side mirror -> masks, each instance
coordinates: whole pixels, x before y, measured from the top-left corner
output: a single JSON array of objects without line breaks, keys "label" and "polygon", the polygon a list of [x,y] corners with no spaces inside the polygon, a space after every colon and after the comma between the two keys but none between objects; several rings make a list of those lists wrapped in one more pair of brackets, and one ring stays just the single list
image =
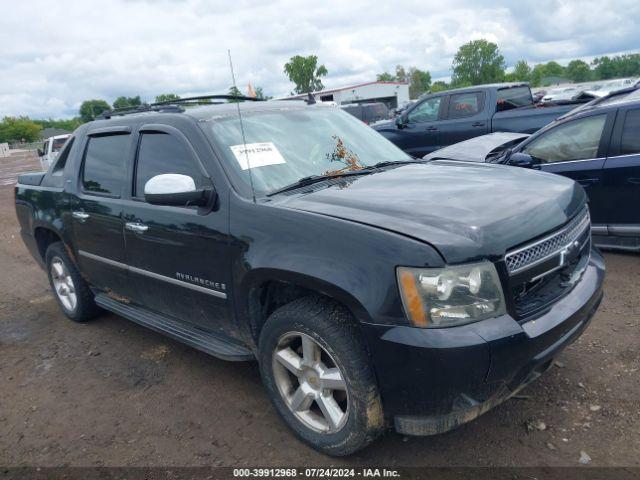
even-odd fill
[{"label": "side mirror", "polygon": [[540,163],[537,159],[528,154],[520,152],[514,152],[509,158],[508,164],[514,166],[525,168],[532,168],[536,165]]},{"label": "side mirror", "polygon": [[37,151],[38,156],[40,156],[40,157],[44,156],[44,151],[40,148],[38,148]]},{"label": "side mirror", "polygon": [[144,189],[144,198],[148,203],[157,205],[180,206],[203,206],[208,203],[212,193],[212,189],[196,189],[195,182],[190,176],[179,174],[162,174],[153,177],[146,182]]},{"label": "side mirror", "polygon": [[401,114],[396,117],[395,122],[396,127],[400,129],[404,128],[404,127],[406,124],[406,117],[402,114]]}]

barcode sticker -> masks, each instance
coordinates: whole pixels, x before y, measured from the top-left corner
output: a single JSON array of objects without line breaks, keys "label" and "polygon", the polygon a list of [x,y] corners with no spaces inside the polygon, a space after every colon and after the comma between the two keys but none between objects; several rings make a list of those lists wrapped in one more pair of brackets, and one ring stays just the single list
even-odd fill
[{"label": "barcode sticker", "polygon": [[252,169],[264,166],[287,163],[276,147],[272,142],[244,144],[229,146],[242,169],[243,170]]}]

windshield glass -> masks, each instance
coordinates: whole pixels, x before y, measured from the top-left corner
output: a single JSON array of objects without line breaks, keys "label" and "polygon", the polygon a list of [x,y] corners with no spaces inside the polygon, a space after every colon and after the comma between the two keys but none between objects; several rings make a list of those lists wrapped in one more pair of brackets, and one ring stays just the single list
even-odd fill
[{"label": "windshield glass", "polygon": [[291,184],[303,178],[315,175],[334,174],[353,171],[385,161],[395,161],[412,160],[409,156],[378,133],[339,108],[318,107],[301,109],[284,109],[242,113],[242,118],[246,143],[245,149],[238,116],[222,117],[204,125],[204,129],[218,146],[235,178],[249,185],[249,171],[251,171],[254,188],[258,194],[266,194]]}]

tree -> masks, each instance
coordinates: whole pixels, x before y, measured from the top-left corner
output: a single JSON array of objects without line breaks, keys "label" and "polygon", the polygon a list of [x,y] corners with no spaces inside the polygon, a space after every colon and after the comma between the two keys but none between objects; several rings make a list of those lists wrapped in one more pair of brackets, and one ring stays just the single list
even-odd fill
[{"label": "tree", "polygon": [[581,60],[572,60],[567,66],[565,72],[566,76],[571,80],[576,83],[581,82],[585,82],[591,79],[592,72],[588,64]]},{"label": "tree", "polygon": [[531,68],[525,60],[519,60],[516,64],[512,73],[514,81],[530,81],[531,73]]},{"label": "tree", "polygon": [[104,100],[95,99],[84,101],[81,105],[79,111],[79,116],[83,122],[88,122],[93,120],[99,115],[103,112],[111,109],[111,106]]},{"label": "tree", "polygon": [[141,100],[140,96],[130,97],[120,96],[114,101],[113,106],[114,109],[122,109],[133,108],[141,105]]},{"label": "tree", "polygon": [[383,72],[382,74],[377,74],[377,78],[376,76],[377,81],[382,82],[395,82],[397,78],[393,75],[387,72]]},{"label": "tree", "polygon": [[256,94],[256,98],[264,100],[269,100],[273,98],[272,96],[265,95],[262,87],[258,86],[254,90]]},{"label": "tree", "polygon": [[504,77],[505,61],[496,44],[483,39],[470,42],[460,47],[454,58],[452,66],[453,73],[452,78],[452,84],[458,85],[463,84],[483,84],[501,81]]},{"label": "tree", "polygon": [[431,85],[430,92],[431,93],[435,93],[447,90],[450,88],[450,85],[443,81],[439,80],[440,81],[436,81]]},{"label": "tree", "polygon": [[71,119],[51,119],[31,120],[35,123],[41,126],[42,129],[49,128],[55,128],[64,130],[69,131],[73,131],[77,128],[83,123],[81,118],[75,117]]},{"label": "tree", "polygon": [[[235,86],[231,86],[229,89],[228,95],[232,96],[241,97],[243,96],[242,92]],[[228,101],[231,103],[239,102],[243,100],[237,99],[229,99]]]},{"label": "tree", "polygon": [[406,72],[403,66],[397,64],[396,69],[396,74],[395,76],[396,80],[394,81],[405,83],[409,83],[409,77]]},{"label": "tree", "polygon": [[34,142],[39,140],[42,127],[36,123],[32,121],[27,117],[5,117],[0,124],[0,143],[11,142],[19,142],[23,141],[28,142]]},{"label": "tree", "polygon": [[318,65],[318,59],[316,55],[312,55],[305,57],[297,55],[290,58],[289,62],[285,64],[284,71],[288,76],[290,81],[295,84],[294,92],[299,94],[317,91],[323,89],[323,85],[321,81],[321,77],[325,76],[329,73],[324,65]]},{"label": "tree", "polygon": [[168,93],[164,94],[156,95],[155,100],[156,103],[172,101],[179,100],[181,97],[178,95],[171,93]]},{"label": "tree", "polygon": [[600,79],[609,79],[619,77],[631,77],[640,75],[640,54],[628,54],[611,57],[606,56],[595,58],[592,62],[595,78]]},{"label": "tree", "polygon": [[409,94],[410,98],[418,98],[422,94],[428,91],[431,85],[431,74],[427,71],[422,71],[415,67],[411,67],[409,71]]},{"label": "tree", "polygon": [[561,65],[554,61],[551,61],[546,63],[542,64],[535,65],[532,71],[531,76],[531,82],[533,86],[544,86],[543,83],[545,77],[561,77],[565,75],[565,69]]}]

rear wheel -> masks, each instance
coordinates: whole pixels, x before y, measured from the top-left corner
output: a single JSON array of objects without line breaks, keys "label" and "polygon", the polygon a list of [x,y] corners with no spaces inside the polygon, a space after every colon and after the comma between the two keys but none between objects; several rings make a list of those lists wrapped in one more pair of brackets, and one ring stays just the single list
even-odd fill
[{"label": "rear wheel", "polygon": [[62,242],[55,242],[48,246],[45,257],[49,281],[55,297],[66,316],[77,322],[84,322],[96,316],[101,311],[94,301],[94,296],[87,283],[82,277],[67,252]]},{"label": "rear wheel", "polygon": [[384,424],[379,394],[364,343],[350,314],[341,306],[321,297],[307,297],[283,306],[271,315],[261,332],[259,357],[263,381],[277,411],[297,436],[315,448],[331,455],[341,456],[350,454],[363,448],[376,438],[382,430]]}]

